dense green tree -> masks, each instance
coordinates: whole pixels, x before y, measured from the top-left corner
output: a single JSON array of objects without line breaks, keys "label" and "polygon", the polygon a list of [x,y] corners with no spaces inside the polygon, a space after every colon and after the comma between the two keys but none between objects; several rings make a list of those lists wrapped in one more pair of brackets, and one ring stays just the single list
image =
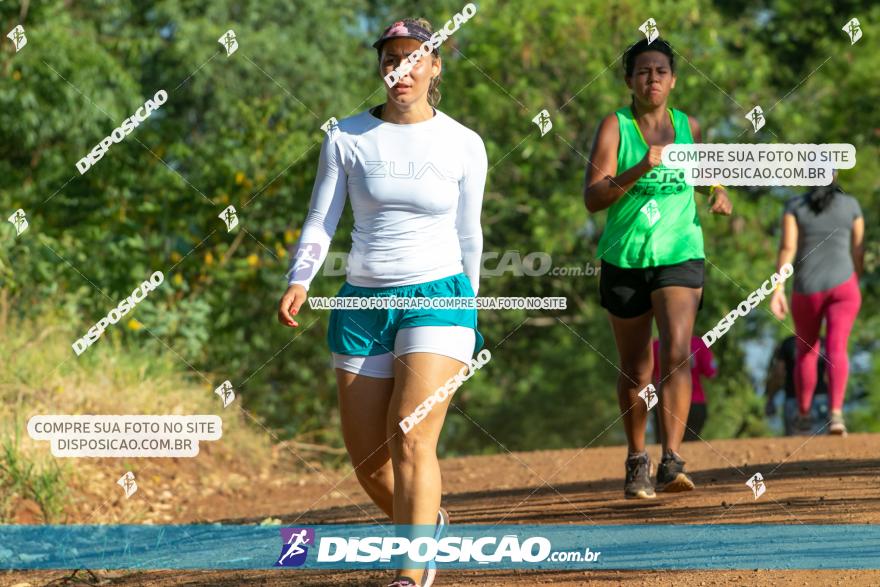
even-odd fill
[{"label": "dense green tree", "polygon": [[[304,311],[298,331],[278,326],[275,316],[292,245],[307,211],[325,119],[344,118],[384,100],[371,41],[395,18],[423,14],[439,27],[464,5],[457,2],[327,2],[243,1],[53,2],[0,4],[4,32],[23,23],[29,44],[16,54],[5,37],[0,62],[0,214],[24,208],[31,227],[17,239],[9,222],[0,231],[0,285],[16,315],[36,318],[47,305],[61,308],[84,331],[155,270],[164,271],[166,283],[104,336],[179,356],[181,365],[210,389],[229,378],[247,406],[282,435],[339,443],[335,391],[325,340],[327,313]],[[622,78],[621,53],[640,36],[638,26],[651,15],[676,49],[678,79],[673,105],[699,118],[707,142],[848,142],[857,146],[859,165],[840,176],[845,187],[860,199],[870,228],[878,206],[877,39],[869,32],[854,46],[840,29],[853,15],[865,23],[880,21],[880,5],[849,1],[843,11],[816,0],[759,4],[744,11],[728,2],[634,3],[487,0],[443,48],[442,110],[481,134],[488,150],[490,169],[483,213],[485,251],[548,252],[556,266],[593,264],[606,213],[587,215],[580,194],[592,136],[601,117],[630,100]],[[615,395],[616,357],[607,321],[597,302],[597,277],[519,276],[507,274],[482,280],[481,295],[566,296],[569,309],[558,312],[483,312],[479,319],[494,359],[456,395],[442,447],[450,453],[509,450],[621,442]],[[696,330],[704,332],[772,272],[782,203],[795,189],[732,189],[735,218],[711,217],[699,195],[709,265],[705,302]],[[713,347],[721,359],[721,374],[711,388],[709,437],[767,433],[746,365],[746,351],[793,328],[757,310]],[[75,163],[161,88],[169,100],[83,175]],[[876,355],[877,308],[876,245],[871,241],[862,314],[853,335],[855,351]],[[768,126],[755,136],[743,115],[757,103],[767,112]],[[343,278],[322,276],[312,286],[312,295],[333,295]],[[332,250],[347,251],[352,221],[346,210]],[[876,428],[877,398],[867,402],[857,426]],[[554,128],[542,138],[531,118],[546,108]],[[229,233],[218,215],[231,203],[241,223]],[[240,47],[229,57],[217,39],[232,28]],[[876,389],[876,369],[854,381],[863,388]]]}]

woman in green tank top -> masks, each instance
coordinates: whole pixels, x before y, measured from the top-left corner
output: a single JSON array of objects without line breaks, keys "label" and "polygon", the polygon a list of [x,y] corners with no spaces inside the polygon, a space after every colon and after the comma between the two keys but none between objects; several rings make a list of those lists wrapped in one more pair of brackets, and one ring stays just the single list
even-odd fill
[{"label": "woman in green tank top", "polygon": [[[617,390],[630,452],[626,461],[625,497],[632,498],[655,498],[655,486],[650,477],[651,463],[644,446],[648,407],[639,393],[651,383],[653,365],[652,340],[652,320],[656,318],[660,342],[660,403],[653,409],[661,409],[662,460],[657,471],[656,489],[671,492],[692,490],[694,485],[678,452],[683,438],[691,401],[690,346],[695,318],[702,301],[704,251],[702,231],[696,208],[694,188],[685,183],[683,170],[667,168],[661,162],[661,151],[666,144],[702,142],[700,128],[695,119],[666,105],[676,81],[673,50],[665,40],[655,39],[650,45],[645,39],[631,46],[624,55],[625,80],[633,95],[631,104],[602,119],[592,147],[583,198],[589,213],[608,209],[608,218],[598,246],[602,261],[600,277],[600,304],[608,310],[621,364]],[[710,212],[728,215],[733,210],[724,187],[717,186],[710,189]]]}]

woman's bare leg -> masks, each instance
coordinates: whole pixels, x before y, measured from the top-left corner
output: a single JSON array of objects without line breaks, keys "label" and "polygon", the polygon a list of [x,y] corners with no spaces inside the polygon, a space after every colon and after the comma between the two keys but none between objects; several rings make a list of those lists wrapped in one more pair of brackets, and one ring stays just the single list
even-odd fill
[{"label": "woman's bare leg", "polygon": [[[403,419],[413,413],[416,407],[443,385],[466,364],[455,359],[438,354],[414,352],[404,355],[395,361],[394,387],[388,412],[387,427],[395,480],[394,507],[394,524],[417,525],[432,529],[436,523],[441,500],[441,475],[437,452],[437,444],[450,400],[438,402],[422,421],[415,424],[407,433],[403,432],[399,424]],[[425,567],[401,570],[401,574],[420,582]]]},{"label": "woman's bare leg", "polygon": [[672,286],[652,291],[652,305],[657,322],[659,333],[659,350],[662,408],[661,412],[662,428],[661,439],[664,455],[668,448],[678,454],[684,435],[690,409],[692,390],[692,384],[690,364],[691,342],[696,315],[702,289]]},{"label": "woman's bare leg", "polygon": [[393,519],[394,476],[387,439],[386,422],[395,379],[369,377],[352,373],[341,369],[336,369],[341,422],[344,441],[357,477],[361,485],[375,504]]},{"label": "woman's bare leg", "polygon": [[644,452],[647,420],[647,405],[637,394],[651,382],[653,363],[651,343],[652,325],[652,314],[650,310],[641,316],[633,318],[621,318],[608,314],[614,334],[620,361],[620,373],[618,377],[617,388],[619,406],[623,419],[630,454]]}]

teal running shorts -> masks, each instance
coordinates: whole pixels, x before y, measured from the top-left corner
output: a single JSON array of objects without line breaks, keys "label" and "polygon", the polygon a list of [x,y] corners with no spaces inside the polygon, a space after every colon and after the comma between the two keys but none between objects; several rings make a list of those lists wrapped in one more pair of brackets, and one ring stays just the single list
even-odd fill
[{"label": "teal running shorts", "polygon": [[[398,329],[422,326],[461,326],[473,328],[475,333],[474,355],[483,347],[484,340],[477,328],[477,308],[462,309],[405,308],[378,308],[374,309],[332,309],[327,336],[329,349],[334,353],[358,356],[373,356],[393,351]],[[337,297],[396,297],[401,298],[476,297],[467,277],[463,272],[449,277],[418,284],[377,288],[356,286],[346,282],[338,292]]]}]

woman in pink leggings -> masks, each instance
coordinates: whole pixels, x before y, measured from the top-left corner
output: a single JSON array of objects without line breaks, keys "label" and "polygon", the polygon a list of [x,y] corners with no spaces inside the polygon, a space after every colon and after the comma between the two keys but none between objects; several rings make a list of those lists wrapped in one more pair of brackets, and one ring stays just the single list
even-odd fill
[{"label": "woman in pink leggings", "polygon": [[[829,434],[847,435],[842,411],[849,370],[847,347],[848,338],[861,304],[858,276],[862,275],[864,220],[857,199],[844,193],[836,182],[836,171],[833,182],[791,200],[786,204],[782,225],[782,233],[776,269],[787,263],[794,262],[794,288],[791,305],[797,338],[797,356],[795,379],[800,414],[795,423],[796,431],[807,434],[812,426],[810,410],[817,379],[817,364],[820,359],[827,362],[830,406]],[[784,288],[780,283],[771,300],[771,311],[782,320],[788,311]],[[819,347],[820,328],[824,318],[826,325],[827,356],[820,356]]]}]

